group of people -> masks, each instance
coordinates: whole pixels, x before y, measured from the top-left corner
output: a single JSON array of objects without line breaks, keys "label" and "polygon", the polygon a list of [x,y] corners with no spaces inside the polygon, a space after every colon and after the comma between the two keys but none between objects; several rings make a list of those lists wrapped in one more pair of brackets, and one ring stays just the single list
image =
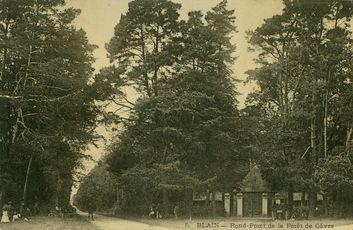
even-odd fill
[{"label": "group of people", "polygon": [[[158,205],[154,207],[152,206],[150,209],[149,216],[150,218],[161,219],[162,217],[160,210],[160,206],[158,203]],[[173,212],[175,219],[179,219],[178,218],[180,214],[179,206],[177,205],[175,205],[173,209]]]},{"label": "group of people", "polygon": [[[30,210],[29,208],[24,206],[24,203],[22,203],[18,211],[13,205],[11,201],[7,202],[2,208],[1,224],[2,223],[7,223],[14,222],[21,219],[28,221]],[[34,207],[34,211],[38,210],[39,213],[39,209],[37,203]]]},{"label": "group of people", "polygon": [[161,219],[162,217],[161,213],[160,212],[160,206],[159,204],[155,207],[152,206],[150,209],[149,216],[151,218]]},{"label": "group of people", "polygon": [[3,206],[2,211],[1,223],[7,223],[15,221],[18,219],[19,219],[20,215],[16,212],[12,204],[12,202],[9,202]]}]

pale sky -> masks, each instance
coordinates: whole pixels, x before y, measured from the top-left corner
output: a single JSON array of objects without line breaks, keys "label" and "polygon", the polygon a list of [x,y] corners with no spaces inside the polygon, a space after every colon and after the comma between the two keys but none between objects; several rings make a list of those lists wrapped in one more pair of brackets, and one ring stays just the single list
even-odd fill
[{"label": "pale sky", "polygon": [[[76,19],[75,23],[78,28],[83,28],[87,33],[89,42],[98,46],[94,54],[96,61],[93,66],[97,70],[109,64],[105,48],[105,45],[113,35],[115,25],[118,23],[121,14],[127,12],[129,0],[67,0],[68,5],[82,10],[81,15]],[[241,80],[246,80],[246,71],[255,67],[253,59],[256,55],[248,52],[248,44],[246,38],[246,31],[254,29],[262,24],[265,19],[280,13],[283,7],[282,0],[228,0],[228,7],[235,10],[236,22],[238,33],[234,36],[233,41],[237,46],[237,51],[235,55],[239,57],[234,65],[233,70],[237,78]],[[188,11],[197,10],[201,10],[205,12],[217,4],[219,0],[172,0],[175,2],[181,3],[182,7],[180,12],[181,18],[185,19]],[[242,104],[247,94],[253,90],[254,86],[250,85],[244,86],[242,83],[238,85],[238,90],[241,94],[238,99]],[[104,149],[91,148],[90,152],[96,160],[103,153]]]},{"label": "pale sky", "polygon": [[[126,12],[128,8],[128,4],[129,0],[68,0],[68,5],[81,9],[82,13],[75,22],[78,28],[82,27],[87,33],[89,41],[99,47],[95,52],[96,61],[94,67],[98,70],[102,67],[108,65],[109,61],[106,56],[105,45],[113,35],[115,25],[118,23],[121,14]],[[237,46],[236,56],[238,57],[233,69],[237,78],[243,80],[247,77],[244,72],[254,67],[254,61],[253,63],[254,54],[247,51],[248,45],[246,38],[246,31],[254,29],[262,24],[264,19],[280,13],[282,9],[282,0],[228,0],[229,9],[235,9],[236,20],[236,24],[238,28],[238,33],[234,36],[233,41]],[[205,12],[217,4],[219,0],[172,0],[182,4],[181,12],[181,18],[186,18],[188,12],[194,10],[201,10]],[[242,95],[238,98],[242,103],[247,93],[252,90],[252,87],[245,87],[241,83],[238,89]]]}]

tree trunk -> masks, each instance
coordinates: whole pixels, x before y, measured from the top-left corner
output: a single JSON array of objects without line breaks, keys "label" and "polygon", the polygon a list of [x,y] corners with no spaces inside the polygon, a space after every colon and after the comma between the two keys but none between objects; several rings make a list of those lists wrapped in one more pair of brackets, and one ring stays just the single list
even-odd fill
[{"label": "tree trunk", "polygon": [[324,156],[326,159],[327,155],[327,126],[328,120],[327,122],[328,110],[328,90],[326,85],[325,97],[324,108],[324,148],[323,146],[324,150]]},{"label": "tree trunk", "polygon": [[59,198],[58,200],[59,195],[59,193],[58,195],[60,185],[59,178],[59,173],[58,169],[54,167],[52,170],[52,176],[51,174],[52,180],[52,182],[50,202],[49,207],[54,210],[55,210],[56,207],[59,207]]},{"label": "tree trunk", "polygon": [[226,193],[222,192],[222,200],[223,208],[225,205],[225,194]]},{"label": "tree trunk", "polygon": [[33,159],[33,155],[35,154],[32,153],[28,164],[27,169],[25,181],[23,193],[22,199],[25,205],[27,204],[27,191],[28,187],[29,177],[30,172]]},{"label": "tree trunk", "polygon": [[311,150],[312,150],[310,160],[311,161],[310,164],[311,164],[310,167],[312,173],[313,166],[316,164],[316,152],[317,148],[316,143],[316,131],[315,116],[315,112],[314,110],[310,123],[311,129],[310,127],[310,132]]},{"label": "tree trunk", "polygon": [[[3,62],[1,67],[0,80],[1,81],[5,80],[4,79],[5,71],[6,67],[6,63],[8,50],[5,46],[3,49]],[[9,27],[9,23],[7,21],[6,23],[4,32],[5,34],[5,39],[7,39]]]},{"label": "tree trunk", "polygon": [[11,137],[11,112],[10,103],[5,99],[0,99],[0,173],[2,173],[6,172],[9,168],[9,158],[12,138]]},{"label": "tree trunk", "polygon": [[324,214],[325,217],[328,217],[328,197],[326,193],[324,194],[323,195],[323,200]]},{"label": "tree trunk", "polygon": [[[153,83],[153,90],[155,95],[157,96],[158,94],[157,84],[158,80],[158,72],[159,68],[158,59],[157,61],[155,56],[154,58],[154,66]],[[155,55],[158,55],[159,51],[159,39],[160,41],[159,34],[159,26],[157,26],[157,30],[156,35],[155,45],[154,49]]]},{"label": "tree trunk", "polygon": [[190,220],[192,219],[192,207],[193,197],[193,193],[192,189],[190,189],[186,187],[185,188],[185,205],[187,212],[187,214]]},{"label": "tree trunk", "polygon": [[230,214],[228,215],[233,216],[234,210],[234,194],[231,190],[231,192],[229,192],[230,196]]},{"label": "tree trunk", "polygon": [[[315,105],[316,99],[316,93],[315,86],[313,86],[312,95],[311,101],[312,111],[310,122],[310,128],[311,126],[310,133],[311,150],[312,150],[310,157],[309,168],[309,175],[307,176],[312,176],[314,171],[314,167],[317,163],[317,156],[316,131],[316,103]],[[315,208],[316,192],[313,191],[313,188],[310,188],[308,192],[309,213],[309,218],[314,217],[315,212]]]},{"label": "tree trunk", "polygon": [[290,185],[288,191],[288,206],[289,216],[292,216],[293,206],[293,187],[294,186]]},{"label": "tree trunk", "polygon": [[342,217],[344,216],[344,202],[345,204],[344,199],[344,189],[342,188],[339,189],[339,195],[340,193],[339,198],[339,216]]},{"label": "tree trunk", "polygon": [[308,195],[309,211],[309,218],[313,218],[315,215],[316,199],[317,193],[314,191],[309,191]]},{"label": "tree trunk", "polygon": [[216,192],[212,191],[211,198],[212,213],[212,217],[213,217],[215,218],[217,214],[216,212],[217,212],[216,206],[215,193]]},{"label": "tree trunk", "polygon": [[301,205],[302,207],[305,206],[305,196],[306,192],[304,190],[301,194]]},{"label": "tree trunk", "polygon": [[205,205],[206,210],[209,206],[210,196],[210,192],[208,189],[206,192]]},{"label": "tree trunk", "polygon": [[169,211],[168,208],[168,192],[166,188],[163,188],[162,191],[163,208],[163,212],[162,215],[165,215],[170,212],[167,211]]},{"label": "tree trunk", "polygon": [[3,193],[2,189],[4,188],[0,188],[0,207],[3,207],[4,203],[3,198]]},{"label": "tree trunk", "polygon": [[348,153],[350,146],[351,138],[353,130],[352,126],[351,128],[350,126],[348,129],[347,127],[347,134],[346,138],[345,149],[346,153]]},{"label": "tree trunk", "polygon": [[60,207],[65,208],[69,206],[70,204],[70,197],[72,189],[73,182],[72,175],[67,173],[63,174],[60,174],[59,177],[59,185],[60,183],[58,194],[58,199]]},{"label": "tree trunk", "polygon": [[140,29],[141,31],[141,36],[140,41],[141,39],[142,58],[142,62],[144,66],[143,74],[145,89],[146,87],[146,92],[148,97],[151,97],[152,95],[149,83],[148,74],[146,67],[146,50],[145,43],[144,30],[142,25]]},{"label": "tree trunk", "polygon": [[[8,167],[7,164],[9,154],[10,150],[11,138],[11,131],[10,118],[11,120],[10,103],[5,99],[1,99],[0,102],[0,140],[2,139],[0,146],[0,173],[4,171],[4,166]],[[0,81],[4,81],[5,83],[6,62],[7,60],[8,50],[5,46],[3,49],[3,61],[1,66]],[[10,23],[6,22],[5,27],[4,33],[6,34],[5,39],[7,39],[8,32],[9,28],[9,24]],[[3,84],[1,89],[0,90],[6,91],[6,84]]]}]

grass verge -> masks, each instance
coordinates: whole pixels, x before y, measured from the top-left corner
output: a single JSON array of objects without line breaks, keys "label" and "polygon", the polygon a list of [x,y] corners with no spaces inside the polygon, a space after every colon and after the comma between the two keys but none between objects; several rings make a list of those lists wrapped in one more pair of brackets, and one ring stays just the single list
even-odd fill
[{"label": "grass verge", "polygon": [[65,219],[49,217],[33,217],[30,221],[26,222],[27,221],[19,221],[12,223],[0,224],[0,230],[98,230],[98,228],[83,218],[79,217],[74,217],[69,219]]}]

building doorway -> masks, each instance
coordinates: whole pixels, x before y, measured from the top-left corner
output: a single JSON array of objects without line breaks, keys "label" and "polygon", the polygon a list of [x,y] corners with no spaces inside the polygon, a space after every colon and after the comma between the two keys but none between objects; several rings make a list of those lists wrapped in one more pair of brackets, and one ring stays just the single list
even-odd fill
[{"label": "building doorway", "polygon": [[243,201],[244,207],[244,217],[258,217],[262,215],[262,193],[244,193]]}]

